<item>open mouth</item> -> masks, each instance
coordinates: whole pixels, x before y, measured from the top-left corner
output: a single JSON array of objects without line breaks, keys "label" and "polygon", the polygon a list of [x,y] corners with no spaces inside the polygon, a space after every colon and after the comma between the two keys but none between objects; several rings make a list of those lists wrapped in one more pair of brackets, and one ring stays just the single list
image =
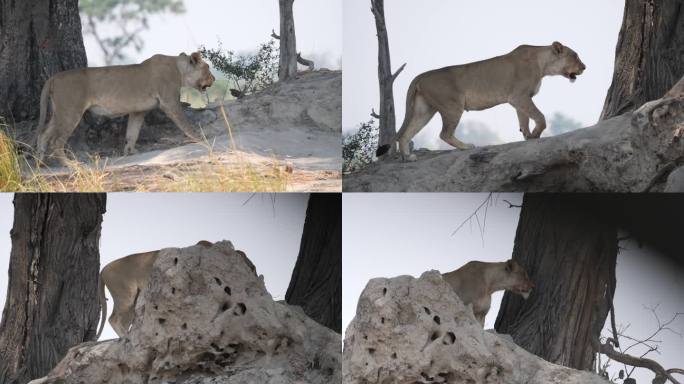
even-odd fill
[{"label": "open mouth", "polygon": [[566,73],[565,76],[567,78],[572,82],[574,82],[579,74],[575,72],[569,72],[571,73]]},{"label": "open mouth", "polygon": [[202,84],[201,89],[203,92],[207,90],[206,89],[210,86],[208,85],[203,85]]},{"label": "open mouth", "polygon": [[514,287],[512,290],[513,293],[523,296],[524,299],[527,299],[529,296],[531,292],[531,289],[527,289],[519,287]]}]

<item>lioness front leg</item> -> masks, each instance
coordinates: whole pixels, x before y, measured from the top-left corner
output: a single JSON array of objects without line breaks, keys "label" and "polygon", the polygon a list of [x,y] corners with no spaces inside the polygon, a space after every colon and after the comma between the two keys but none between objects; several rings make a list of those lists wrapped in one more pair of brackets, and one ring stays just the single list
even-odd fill
[{"label": "lioness front leg", "polygon": [[517,115],[518,117],[520,130],[526,140],[531,138],[531,133],[529,129],[529,118],[525,113],[518,109],[516,109]]},{"label": "lioness front leg", "polygon": [[191,123],[186,118],[181,105],[179,101],[178,103],[164,104],[160,104],[160,107],[165,113],[185,134],[188,137],[195,142],[201,142],[201,140],[195,136]]},{"label": "lioness front leg", "polygon": [[140,113],[131,113],[128,118],[127,128],[126,135],[126,143],[124,149],[124,156],[137,153],[135,147],[144,119],[145,113],[144,112]]},{"label": "lioness front leg", "polygon": [[509,103],[520,113],[523,113],[533,120],[534,120],[535,124],[535,128],[529,136],[528,138],[539,138],[546,127],[546,122],[545,118],[543,114],[535,105],[530,97],[521,97],[513,100]]}]

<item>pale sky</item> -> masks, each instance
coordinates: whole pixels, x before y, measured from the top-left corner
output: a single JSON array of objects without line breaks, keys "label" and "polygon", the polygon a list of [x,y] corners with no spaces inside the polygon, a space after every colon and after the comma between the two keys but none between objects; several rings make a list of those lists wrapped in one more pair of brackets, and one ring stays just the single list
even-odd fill
[{"label": "pale sky", "polygon": [[[195,51],[202,44],[209,48],[217,46],[217,38],[221,40],[224,48],[238,52],[251,51],[255,50],[259,44],[269,40],[272,29],[279,32],[279,19],[278,0],[252,0],[248,1],[236,0],[184,0],[186,13],[179,15],[162,15],[152,17],[149,22],[150,28],[142,34],[145,44],[143,51],[137,54],[134,49],[127,50],[134,62],[138,62],[158,53],[177,56],[182,51],[188,53]],[[294,4],[295,30],[297,38],[297,48],[305,58],[313,58],[318,67],[339,68],[342,54],[342,0],[296,0]],[[89,37],[84,37],[89,66],[103,65],[102,56],[94,40]]]},{"label": "pale sky", "polygon": [[[534,101],[549,121],[555,112],[561,112],[587,126],[597,122],[612,77],[616,44],[623,14],[624,0],[577,0],[570,5],[544,0],[509,1],[499,0],[461,1],[443,0],[424,0],[420,2],[404,0],[394,0],[384,3],[393,72],[404,62],[407,66],[394,83],[394,97],[398,130],[403,120],[407,88],[412,79],[422,72],[446,66],[467,63],[505,54],[522,44],[549,45],[556,40],[574,49],[588,67],[574,84],[561,77],[547,77]],[[378,112],[377,43],[375,24],[368,0],[345,0],[344,7],[343,131],[359,128],[359,123],[368,121],[372,106]],[[483,122],[491,131],[487,136],[506,142],[522,140],[515,111],[510,105],[506,104],[488,110],[465,112],[461,122]],[[437,115],[414,139],[418,147],[439,148],[451,148],[438,138],[442,119]],[[484,132],[472,132],[468,136],[482,136]],[[461,126],[455,133],[462,135],[464,131]]]},{"label": "pale sky", "polygon": [[[298,253],[309,194],[287,193],[275,194],[275,203],[271,202],[274,194],[257,194],[243,206],[252,194],[230,193],[167,193],[109,193],[107,197],[107,211],[104,215],[100,245],[101,267],[116,259],[130,254],[172,247],[187,247],[195,244],[200,240],[216,241],[230,240],[236,249],[243,250],[264,277],[267,289],[276,300],[284,299]],[[3,192],[0,196],[0,308],[4,308],[7,291],[9,260],[11,245],[9,234],[13,220],[13,194]],[[102,336],[103,340],[117,337],[107,321]],[[112,309],[111,303],[108,307],[108,317]]]},{"label": "pale sky", "polygon": [[[521,204],[522,194],[494,194],[498,203],[488,209],[483,241],[476,222],[465,226],[452,236],[452,232],[483,202],[487,194],[444,194],[440,193],[382,194],[357,194],[343,194],[343,332],[355,314],[357,300],[368,281],[373,278],[406,275],[418,277],[425,271],[435,269],[444,272],[453,271],[471,260],[490,261],[504,261],[511,258],[520,209],[508,207],[504,199],[514,204]],[[616,272],[617,280],[615,303],[618,324],[631,324],[628,335],[644,338],[655,329],[656,323],[651,314],[644,306],[659,305],[658,312],[663,321],[677,312],[684,312],[684,269],[671,263],[646,247],[641,249],[632,241],[619,243],[622,249],[618,256]],[[684,339],[672,334],[664,333],[658,337],[664,341],[659,348],[661,355],[655,353],[648,355],[668,368],[682,367],[681,353],[684,349]],[[503,294],[499,292],[492,296],[492,306],[485,320],[485,328],[493,328]],[[637,370],[633,376],[641,383],[650,382],[653,377],[649,371]],[[684,333],[684,316],[671,326]],[[612,364],[617,372],[621,365]],[[622,339],[623,345],[629,345],[628,340]]]}]

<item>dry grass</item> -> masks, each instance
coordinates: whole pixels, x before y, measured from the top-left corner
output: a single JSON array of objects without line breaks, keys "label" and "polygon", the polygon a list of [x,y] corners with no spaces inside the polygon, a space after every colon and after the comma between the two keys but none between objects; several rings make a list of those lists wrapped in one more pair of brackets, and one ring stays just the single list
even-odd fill
[{"label": "dry grass", "polygon": [[21,170],[19,164],[19,158],[14,140],[9,137],[4,131],[5,126],[0,126],[0,191],[11,192],[21,191],[22,186]]},{"label": "dry grass", "polygon": [[135,172],[133,167],[129,169],[108,167],[107,161],[96,156],[90,158],[85,164],[74,160],[66,167],[68,171],[52,174],[41,172],[32,167],[30,162],[17,154],[16,144],[11,138],[0,131],[0,191],[23,192],[97,192],[126,190],[131,191],[194,192],[272,192],[287,191],[292,182],[292,175],[280,163],[279,159],[273,158],[265,164],[252,162],[238,150],[226,112],[221,108],[223,117],[230,142],[228,153],[220,153],[214,150],[214,144],[205,139],[202,144],[208,153],[202,160],[165,166],[147,167],[149,172]]}]

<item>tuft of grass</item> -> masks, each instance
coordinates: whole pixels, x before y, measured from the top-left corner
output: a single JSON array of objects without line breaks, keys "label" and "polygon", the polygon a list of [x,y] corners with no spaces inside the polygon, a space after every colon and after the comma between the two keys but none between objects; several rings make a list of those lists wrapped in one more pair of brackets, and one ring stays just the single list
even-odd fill
[{"label": "tuft of grass", "polygon": [[7,135],[4,131],[4,126],[0,126],[0,191],[5,192],[16,192],[22,190],[22,183],[21,170],[19,160],[19,156],[17,152],[17,146],[14,140]]}]

